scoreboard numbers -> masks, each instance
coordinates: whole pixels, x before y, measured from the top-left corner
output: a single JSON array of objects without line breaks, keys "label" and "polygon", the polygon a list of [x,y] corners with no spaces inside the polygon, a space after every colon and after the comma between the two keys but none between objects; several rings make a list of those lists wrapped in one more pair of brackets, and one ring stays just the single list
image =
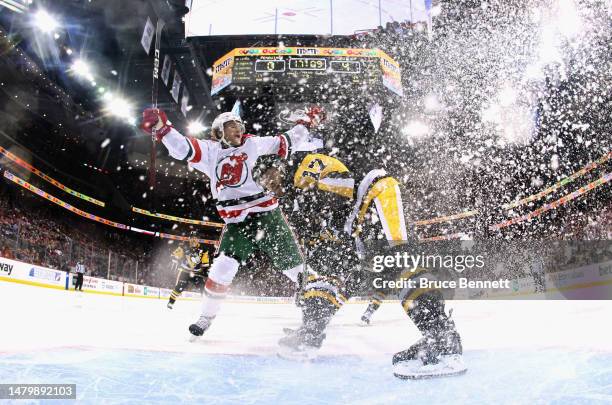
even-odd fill
[{"label": "scoreboard numbers", "polygon": [[290,58],[289,61],[289,70],[312,70],[325,71],[327,68],[327,61],[322,58]]},{"label": "scoreboard numbers", "polygon": [[285,72],[285,60],[255,60],[255,72]]},{"label": "scoreboard numbers", "polygon": [[331,71],[341,73],[348,73],[357,74],[361,72],[361,63],[358,61],[330,61],[330,67]]}]

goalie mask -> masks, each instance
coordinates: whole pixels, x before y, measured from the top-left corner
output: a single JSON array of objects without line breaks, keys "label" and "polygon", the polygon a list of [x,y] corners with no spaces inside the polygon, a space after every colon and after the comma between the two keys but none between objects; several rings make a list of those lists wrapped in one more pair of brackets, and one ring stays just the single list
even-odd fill
[{"label": "goalie mask", "polygon": [[227,122],[236,122],[239,124],[242,135],[245,133],[245,127],[241,117],[231,112],[226,112],[217,116],[213,122],[211,127],[212,131],[212,138],[217,140],[223,143],[224,145],[231,146],[225,137],[225,133],[224,126]]}]

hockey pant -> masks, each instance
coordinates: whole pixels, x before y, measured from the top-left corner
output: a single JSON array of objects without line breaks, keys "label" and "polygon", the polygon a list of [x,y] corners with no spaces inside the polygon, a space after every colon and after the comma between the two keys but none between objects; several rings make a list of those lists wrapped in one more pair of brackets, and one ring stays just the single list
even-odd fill
[{"label": "hockey pant", "polygon": [[211,318],[217,314],[241,263],[245,263],[251,253],[257,250],[263,251],[271,260],[274,267],[295,282],[303,268],[303,259],[293,234],[279,209],[251,215],[243,222],[227,224],[221,238],[218,257],[213,261],[204,289],[202,305],[202,315]]}]

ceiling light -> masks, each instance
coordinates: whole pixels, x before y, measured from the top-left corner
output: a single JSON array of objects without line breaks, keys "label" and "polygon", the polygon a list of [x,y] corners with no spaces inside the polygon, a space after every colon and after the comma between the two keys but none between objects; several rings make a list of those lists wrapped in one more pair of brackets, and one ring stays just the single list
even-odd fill
[{"label": "ceiling light", "polygon": [[34,16],[34,22],[37,27],[43,32],[48,33],[53,31],[59,27],[59,23],[56,18],[45,10],[39,10]]},{"label": "ceiling light", "polygon": [[201,122],[197,121],[193,121],[188,124],[187,128],[189,133],[193,135],[198,134],[203,132],[206,128]]}]

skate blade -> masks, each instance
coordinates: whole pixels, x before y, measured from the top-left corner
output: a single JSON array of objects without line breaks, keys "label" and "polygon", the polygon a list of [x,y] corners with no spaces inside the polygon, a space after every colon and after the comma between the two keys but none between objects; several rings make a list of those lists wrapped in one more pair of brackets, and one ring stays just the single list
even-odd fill
[{"label": "skate blade", "polygon": [[461,355],[448,355],[446,356],[441,356],[440,363],[433,365],[423,365],[420,360],[410,360],[397,363],[394,367],[394,376],[401,379],[409,379],[414,380],[456,376],[464,374],[467,372],[467,368],[464,363]]},{"label": "skate blade", "polygon": [[295,349],[283,346],[279,346],[277,352],[277,356],[283,359],[288,360],[302,362],[309,362],[316,359],[317,355],[317,350],[315,349],[295,350]]},{"label": "skate blade", "polygon": [[189,342],[191,343],[199,341],[202,336],[196,336],[190,333],[188,339]]}]

